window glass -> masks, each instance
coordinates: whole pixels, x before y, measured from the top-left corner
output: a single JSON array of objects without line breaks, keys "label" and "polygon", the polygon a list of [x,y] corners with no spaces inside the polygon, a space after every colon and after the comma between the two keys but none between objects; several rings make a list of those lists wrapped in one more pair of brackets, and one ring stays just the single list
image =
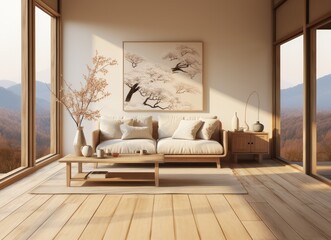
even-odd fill
[{"label": "window glass", "polygon": [[331,43],[331,29],[326,28],[322,29],[318,29],[316,33],[316,67],[317,72],[316,81],[316,134],[316,147],[317,151],[316,155],[317,163],[317,172],[318,174],[331,179],[331,100]]},{"label": "window glass", "polygon": [[280,121],[280,157],[285,160],[302,165],[303,157],[303,72],[303,37],[300,36],[285,43],[280,46]]},{"label": "window glass", "polygon": [[21,47],[22,43],[21,10],[21,0],[0,0],[0,27],[1,31],[0,38],[0,104],[0,178],[15,169],[23,167],[21,156],[21,98],[22,94],[21,75],[21,64],[22,60]]},{"label": "window glass", "polygon": [[37,7],[35,9],[35,50],[36,82],[36,129],[36,159],[39,159],[51,153],[51,106],[52,82],[51,63],[51,46],[52,48],[51,39],[51,32],[52,28],[51,23],[52,17]]}]

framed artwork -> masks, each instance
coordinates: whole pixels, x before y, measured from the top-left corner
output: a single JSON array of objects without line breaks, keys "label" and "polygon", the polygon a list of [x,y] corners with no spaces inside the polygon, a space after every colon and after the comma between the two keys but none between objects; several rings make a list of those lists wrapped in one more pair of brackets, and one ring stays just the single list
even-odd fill
[{"label": "framed artwork", "polygon": [[203,42],[139,42],[125,41],[123,45],[123,107],[124,111],[203,111]]}]

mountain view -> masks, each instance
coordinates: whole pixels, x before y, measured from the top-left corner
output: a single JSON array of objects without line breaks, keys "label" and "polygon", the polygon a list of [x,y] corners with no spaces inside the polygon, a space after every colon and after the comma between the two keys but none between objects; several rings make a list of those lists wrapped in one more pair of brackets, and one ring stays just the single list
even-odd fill
[{"label": "mountain view", "polygon": [[[21,92],[22,86],[12,81],[4,80],[0,80],[0,159],[1,163],[0,168],[0,173],[6,173],[21,166]],[[50,139],[50,86],[42,82],[36,81],[36,127],[37,155],[37,159],[49,153]]]},{"label": "mountain view", "polygon": [[[303,93],[303,83],[294,87],[281,90],[281,113],[281,156],[286,159],[297,162],[302,162],[303,150],[302,142],[303,136]],[[331,74],[318,78],[316,87],[317,91],[316,98],[316,105],[317,111],[316,115],[317,133],[317,159],[319,162],[324,161],[331,161],[331,103],[330,99],[331,95]]]}]

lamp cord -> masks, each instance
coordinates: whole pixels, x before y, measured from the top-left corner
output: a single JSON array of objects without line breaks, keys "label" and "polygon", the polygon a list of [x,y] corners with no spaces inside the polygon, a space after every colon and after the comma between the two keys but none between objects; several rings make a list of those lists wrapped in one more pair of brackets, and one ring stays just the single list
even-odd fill
[{"label": "lamp cord", "polygon": [[248,103],[250,99],[253,94],[256,94],[258,101],[258,122],[259,120],[259,112],[260,104],[259,93],[258,95],[257,91],[253,90],[255,91],[251,92],[247,99],[245,107],[245,124],[247,124],[246,118],[247,108]]}]

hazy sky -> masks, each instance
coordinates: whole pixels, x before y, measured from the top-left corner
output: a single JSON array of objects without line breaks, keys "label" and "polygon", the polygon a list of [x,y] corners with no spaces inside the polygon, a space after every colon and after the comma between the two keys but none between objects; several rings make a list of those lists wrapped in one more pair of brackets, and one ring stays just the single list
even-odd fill
[{"label": "hazy sky", "polygon": [[[20,82],[21,77],[21,21],[20,10],[21,0],[0,0],[0,27],[2,34],[0,34],[0,80],[10,80]],[[299,37],[281,46],[281,89],[295,86],[303,82],[303,38]],[[50,65],[50,22],[51,18],[41,10],[36,9],[36,43],[37,49],[36,53],[37,79],[41,81],[48,82],[50,77],[49,73]],[[331,30],[318,30],[317,35],[317,78],[331,73]]]},{"label": "hazy sky", "polygon": [[[16,82],[20,82],[21,76],[21,9],[21,0],[0,0],[0,27],[1,31],[0,38],[0,80],[11,80]],[[36,67],[37,79],[45,82],[49,82],[50,56],[50,16],[37,8],[36,9]]]},{"label": "hazy sky", "polygon": [[[304,37],[300,36],[286,43],[281,46],[281,89],[284,89],[295,86],[303,82],[303,38]],[[316,48],[317,56],[317,79],[331,73],[331,30],[318,30],[317,33],[317,50]]]}]

